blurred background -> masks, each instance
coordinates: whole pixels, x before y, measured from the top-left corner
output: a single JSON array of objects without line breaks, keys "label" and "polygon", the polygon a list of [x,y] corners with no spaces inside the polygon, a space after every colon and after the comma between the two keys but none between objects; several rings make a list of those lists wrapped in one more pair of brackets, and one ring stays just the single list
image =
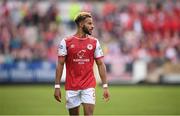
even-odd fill
[{"label": "blurred background", "polygon": [[25,0],[2,0],[0,3],[0,79],[0,83],[7,82],[53,82],[56,73],[54,73],[57,60],[57,45],[60,41],[60,40],[69,35],[73,35],[76,28],[73,19],[76,14],[81,11],[87,11],[92,13],[94,19],[95,27],[93,35],[99,39],[103,48],[105,56],[105,62],[107,69],[109,83],[136,83],[140,82],[155,83],[180,83],[180,0],[135,0],[131,1],[127,0],[113,0],[115,1],[107,0],[80,1],[72,0],[65,1],[51,0],[47,1],[39,0],[35,1]]},{"label": "blurred background", "polygon": [[[94,19],[95,27],[93,34],[100,41],[105,55],[104,59],[107,70],[108,80],[111,85],[131,84],[135,85],[139,83],[158,84],[180,84],[180,0],[85,0],[87,1],[79,0],[1,0],[0,3],[0,84],[2,85],[6,84],[29,83],[48,83],[53,85],[55,77],[55,71],[57,60],[57,46],[60,41],[67,36],[75,34],[76,27],[73,21],[74,16],[81,11],[87,11],[92,13]],[[175,108],[170,114],[178,114],[178,111],[175,107],[180,106],[180,103],[176,101],[176,105],[171,103],[173,109]],[[6,93],[6,86],[1,86],[2,90]],[[63,74],[62,83],[65,79],[65,74]],[[4,93],[3,99],[9,95],[5,94]],[[99,82],[98,74],[97,76],[97,81]],[[5,110],[0,111],[5,114]],[[95,72],[97,75],[97,71],[95,67]],[[5,108],[5,104],[1,106]]]}]

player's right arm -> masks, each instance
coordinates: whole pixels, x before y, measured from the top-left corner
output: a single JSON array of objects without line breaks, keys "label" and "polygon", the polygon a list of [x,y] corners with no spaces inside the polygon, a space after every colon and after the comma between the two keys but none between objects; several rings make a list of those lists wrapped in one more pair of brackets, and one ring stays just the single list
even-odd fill
[{"label": "player's right arm", "polygon": [[[65,61],[65,57],[58,57],[58,64],[56,68],[56,75],[55,82],[55,87],[54,96],[57,101],[61,102],[61,97],[60,82],[62,76],[63,70],[63,69]],[[59,87],[57,86],[56,85],[59,85]]]},{"label": "player's right arm", "polygon": [[65,40],[63,39],[60,43],[58,47],[58,63],[56,69],[55,85],[55,87],[54,96],[57,101],[61,102],[61,98],[60,83],[63,71],[65,61],[67,53],[66,44]]}]

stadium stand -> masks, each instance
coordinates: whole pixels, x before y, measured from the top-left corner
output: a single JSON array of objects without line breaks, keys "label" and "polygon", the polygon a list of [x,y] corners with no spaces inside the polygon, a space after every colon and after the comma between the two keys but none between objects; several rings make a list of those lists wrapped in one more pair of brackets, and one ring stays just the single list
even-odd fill
[{"label": "stadium stand", "polygon": [[[0,81],[7,76],[8,79],[3,81],[11,81],[12,76],[7,75],[3,72],[5,64],[9,66],[8,72],[11,68],[11,65],[20,62],[30,63],[41,62],[48,62],[55,65],[57,59],[56,52],[57,43],[68,34],[73,34],[75,27],[73,21],[73,14],[80,11],[87,11],[92,12],[95,20],[95,29],[94,34],[102,43],[105,55],[105,62],[107,67],[108,77],[110,81],[115,82],[118,80],[121,82],[128,82],[133,80],[134,63],[140,60],[144,63],[147,69],[147,73],[137,81],[142,81],[156,83],[163,82],[163,77],[170,78],[173,76],[167,74],[177,75],[179,81],[180,73],[179,67],[180,63],[180,0],[145,0],[140,2],[138,1],[117,1],[119,0],[112,1],[108,0],[104,1],[66,1],[27,1],[20,1],[2,0],[0,3],[0,67]],[[53,78],[53,73],[50,77]]]}]

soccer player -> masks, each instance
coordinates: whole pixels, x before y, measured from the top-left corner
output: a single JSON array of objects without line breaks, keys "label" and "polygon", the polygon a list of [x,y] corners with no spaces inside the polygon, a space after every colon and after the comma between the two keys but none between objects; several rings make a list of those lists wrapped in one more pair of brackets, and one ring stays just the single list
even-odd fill
[{"label": "soccer player", "polygon": [[90,13],[86,12],[80,12],[75,19],[75,23],[77,24],[77,31],[75,35],[66,38],[61,41],[58,47],[58,64],[56,69],[56,73],[55,86],[54,96],[57,101],[61,102],[60,82],[63,70],[64,64],[66,65],[66,78],[65,82],[66,98],[66,107],[69,111],[69,115],[79,115],[79,108],[81,104],[82,104],[84,112],[84,115],[93,115],[94,108],[95,102],[95,90],[96,82],[95,77],[93,71],[93,67],[94,61],[96,62],[102,83],[103,89],[103,97],[105,101],[108,101],[110,97],[106,75],[106,70],[105,65],[103,61],[103,54],[99,41],[95,38],[91,36],[94,26],[92,17]]}]

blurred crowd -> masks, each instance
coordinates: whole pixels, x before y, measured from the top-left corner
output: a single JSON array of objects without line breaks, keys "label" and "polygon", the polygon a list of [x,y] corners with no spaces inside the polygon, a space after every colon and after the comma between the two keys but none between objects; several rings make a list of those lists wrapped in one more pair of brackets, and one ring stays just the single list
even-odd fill
[{"label": "blurred crowd", "polygon": [[[105,54],[105,61],[107,66],[107,70],[110,72],[112,68],[112,64],[120,64],[121,68],[117,68],[131,72],[133,63],[136,60],[142,60],[149,64],[153,63],[157,66],[160,66],[167,62],[180,63],[180,0],[146,0],[142,1],[116,0],[112,1],[108,0],[100,1],[92,0],[94,1],[59,1],[25,0],[27,1],[21,0],[4,0],[0,2],[0,63],[11,63],[22,60],[31,62],[32,61],[46,60],[49,61],[56,62],[57,58],[56,51],[57,53],[57,44],[61,39],[69,34],[73,34],[76,25],[73,22],[73,18],[75,14],[81,11],[87,11],[91,12],[94,18],[95,28],[93,35],[99,39],[103,46]],[[125,69],[122,68],[125,64]]]}]

